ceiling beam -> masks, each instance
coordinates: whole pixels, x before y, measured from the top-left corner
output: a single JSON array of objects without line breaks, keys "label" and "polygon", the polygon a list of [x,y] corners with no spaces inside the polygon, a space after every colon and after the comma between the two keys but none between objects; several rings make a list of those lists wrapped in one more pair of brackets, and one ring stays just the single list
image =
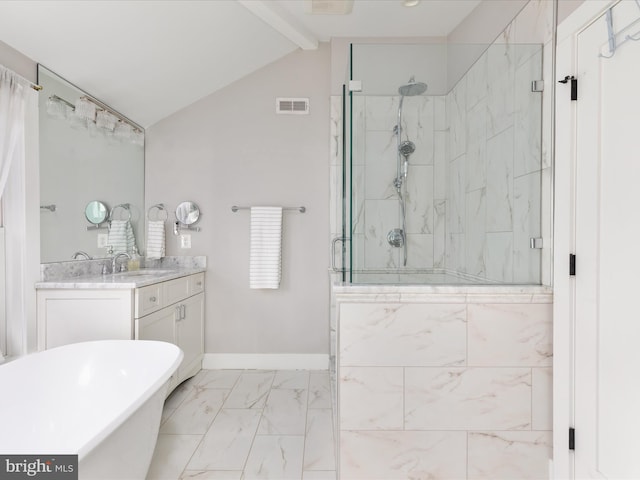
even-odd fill
[{"label": "ceiling beam", "polygon": [[302,26],[284,9],[272,1],[258,0],[236,0],[242,5],[289,40],[304,50],[314,50],[318,48],[318,42],[317,38]]}]

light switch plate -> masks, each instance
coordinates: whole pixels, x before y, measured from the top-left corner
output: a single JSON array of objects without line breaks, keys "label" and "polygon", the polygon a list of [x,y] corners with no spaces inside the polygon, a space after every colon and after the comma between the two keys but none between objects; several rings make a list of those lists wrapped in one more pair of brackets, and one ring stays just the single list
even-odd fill
[{"label": "light switch plate", "polygon": [[100,248],[107,248],[108,246],[108,235],[106,234],[98,234],[97,237],[97,247]]},{"label": "light switch plate", "polygon": [[187,234],[183,234],[181,235],[180,236],[180,242],[181,248],[186,249],[192,248],[191,247],[191,235]]}]

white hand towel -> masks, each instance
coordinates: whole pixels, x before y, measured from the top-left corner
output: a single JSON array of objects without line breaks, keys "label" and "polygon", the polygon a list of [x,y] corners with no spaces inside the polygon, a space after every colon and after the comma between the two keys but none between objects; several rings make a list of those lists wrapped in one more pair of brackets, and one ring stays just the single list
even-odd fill
[{"label": "white hand towel", "polygon": [[128,253],[133,252],[135,244],[135,240],[132,227],[129,220],[111,220],[108,235],[108,243],[112,248],[114,253],[126,252]]},{"label": "white hand towel", "polygon": [[152,259],[159,259],[165,256],[165,222],[162,220],[156,220],[154,221],[148,221],[147,246],[147,258]]},{"label": "white hand towel", "polygon": [[275,289],[279,288],[281,277],[282,213],[282,207],[251,207],[250,259],[250,289]]}]

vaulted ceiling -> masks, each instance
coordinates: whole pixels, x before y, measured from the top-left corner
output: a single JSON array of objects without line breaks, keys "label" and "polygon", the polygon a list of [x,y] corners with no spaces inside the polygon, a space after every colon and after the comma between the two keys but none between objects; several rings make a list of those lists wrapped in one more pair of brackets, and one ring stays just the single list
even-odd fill
[{"label": "vaulted ceiling", "polygon": [[338,37],[440,37],[448,35],[482,0],[423,0],[416,7],[406,8],[403,0],[354,0],[350,15],[320,15],[311,13],[314,1],[316,9],[332,4],[326,0],[44,0],[16,1],[2,0],[0,4],[0,40],[52,70],[145,127],[220,89],[299,48],[312,49],[319,43]]}]

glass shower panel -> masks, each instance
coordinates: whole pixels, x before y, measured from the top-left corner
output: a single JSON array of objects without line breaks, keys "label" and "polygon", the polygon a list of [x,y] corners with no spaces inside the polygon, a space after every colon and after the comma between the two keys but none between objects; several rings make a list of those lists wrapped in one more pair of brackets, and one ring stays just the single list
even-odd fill
[{"label": "glass shower panel", "polygon": [[[541,179],[542,93],[532,90],[532,81],[542,80],[542,45],[496,44],[488,46],[435,44],[397,45],[352,45],[351,79],[361,81],[361,91],[350,91],[350,188],[351,282],[356,283],[540,283],[540,250],[530,248],[531,238],[541,237]],[[429,85],[425,93],[415,86],[422,83]]]}]

